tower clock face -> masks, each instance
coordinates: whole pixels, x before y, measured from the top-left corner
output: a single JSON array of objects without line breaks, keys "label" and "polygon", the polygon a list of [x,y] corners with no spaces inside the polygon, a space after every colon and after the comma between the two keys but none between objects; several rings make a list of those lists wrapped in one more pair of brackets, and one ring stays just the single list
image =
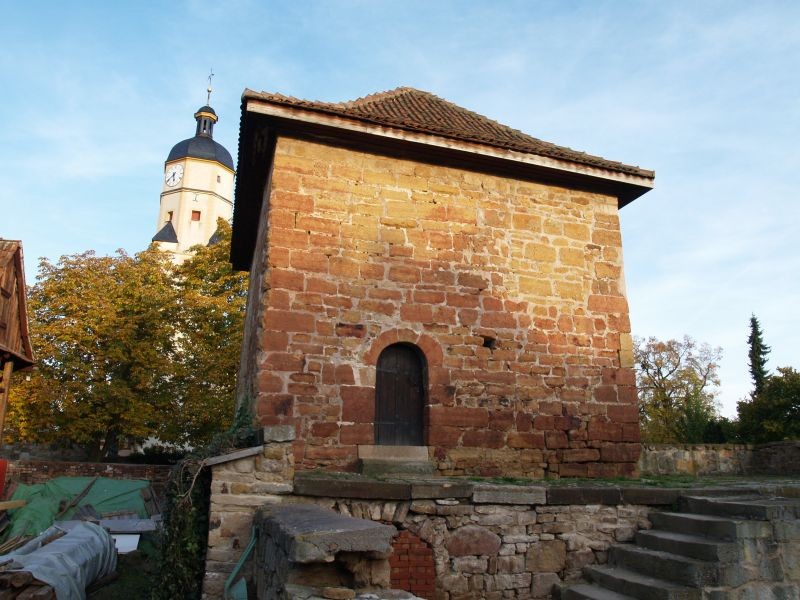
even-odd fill
[{"label": "tower clock face", "polygon": [[183,166],[179,164],[172,166],[168,168],[165,174],[165,182],[167,186],[173,187],[178,184],[181,180],[183,175]]}]

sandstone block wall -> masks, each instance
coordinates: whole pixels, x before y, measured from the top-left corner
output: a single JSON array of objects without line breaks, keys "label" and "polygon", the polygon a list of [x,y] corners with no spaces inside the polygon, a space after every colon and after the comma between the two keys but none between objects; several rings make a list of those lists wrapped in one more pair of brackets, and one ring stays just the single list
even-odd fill
[{"label": "sandstone block wall", "polygon": [[750,474],[795,475],[800,475],[800,441],[786,441],[780,442],[767,443],[756,446],[753,450],[753,456],[750,468]]},{"label": "sandstone block wall", "polygon": [[252,402],[262,425],[289,424],[298,430],[293,447],[297,468],[354,469],[358,444],[373,444],[375,364],[382,349],[398,341],[414,344],[423,352],[428,366],[424,440],[442,474],[593,476],[629,475],[635,471],[640,448],[627,302],[625,297],[620,233],[616,198],[289,139],[278,139],[251,276],[250,304],[239,396]]},{"label": "sandstone block wall", "polygon": [[709,475],[732,475],[761,476],[765,475],[788,476],[800,474],[800,441],[786,441],[755,445],[729,444],[643,444],[639,462],[639,469],[642,474],[655,475],[687,474],[700,476]]},{"label": "sandstone block wall", "polygon": [[750,473],[752,459],[753,447],[746,445],[724,444],[643,444],[639,462],[639,469],[642,474],[659,475],[685,474],[698,476],[713,475],[744,475]]}]

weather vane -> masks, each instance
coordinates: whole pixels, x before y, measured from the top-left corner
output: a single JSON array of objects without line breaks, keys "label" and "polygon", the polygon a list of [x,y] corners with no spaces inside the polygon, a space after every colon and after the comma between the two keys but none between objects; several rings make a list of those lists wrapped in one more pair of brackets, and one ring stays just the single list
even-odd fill
[{"label": "weather vane", "polygon": [[210,73],[208,77],[207,98],[207,105],[211,106],[210,105],[210,97],[212,92],[212,88],[211,83],[213,75],[214,77],[213,68],[210,68]]}]

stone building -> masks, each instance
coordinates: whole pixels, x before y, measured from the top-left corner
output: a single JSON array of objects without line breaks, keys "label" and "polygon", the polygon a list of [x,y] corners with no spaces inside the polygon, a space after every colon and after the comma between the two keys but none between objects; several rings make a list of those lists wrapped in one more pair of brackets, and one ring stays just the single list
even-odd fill
[{"label": "stone building", "polygon": [[618,210],[653,187],[654,172],[547,143],[419,90],[402,88],[343,103],[315,102],[246,90],[243,97],[232,253],[234,267],[251,270],[251,284],[239,388],[239,402],[250,402],[261,424],[294,427],[293,456],[296,469],[356,470],[360,460],[413,461],[411,467],[447,475],[612,476],[633,474],[640,449],[629,318],[624,282]]}]

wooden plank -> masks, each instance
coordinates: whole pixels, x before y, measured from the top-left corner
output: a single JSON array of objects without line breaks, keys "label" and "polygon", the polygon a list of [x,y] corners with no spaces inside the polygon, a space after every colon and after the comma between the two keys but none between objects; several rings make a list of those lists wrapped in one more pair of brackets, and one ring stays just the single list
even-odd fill
[{"label": "wooden plank", "polygon": [[2,380],[0,380],[0,446],[2,446],[3,440],[3,436],[7,405],[9,394],[11,374],[13,367],[13,361],[9,360],[3,366]]},{"label": "wooden plank", "polygon": [[69,510],[75,506],[86,496],[93,486],[99,477],[99,475],[96,475],[83,490],[76,496],[55,516],[55,520],[57,520],[62,516]]},{"label": "wooden plank", "polygon": [[67,530],[58,530],[41,541],[41,546],[44,546],[58,539],[59,539],[67,534]]},{"label": "wooden plank", "polygon": [[6,554],[10,552],[17,547],[22,545],[29,539],[22,536],[16,536],[8,540],[0,545],[0,554]]},{"label": "wooden plank", "polygon": [[27,504],[27,500],[10,500],[6,501],[0,501],[0,510],[8,510],[12,509],[19,508]]},{"label": "wooden plank", "polygon": [[233,452],[209,458],[204,461],[206,466],[210,466],[224,463],[256,455],[263,451],[263,446],[255,446],[253,447],[247,448]]}]

